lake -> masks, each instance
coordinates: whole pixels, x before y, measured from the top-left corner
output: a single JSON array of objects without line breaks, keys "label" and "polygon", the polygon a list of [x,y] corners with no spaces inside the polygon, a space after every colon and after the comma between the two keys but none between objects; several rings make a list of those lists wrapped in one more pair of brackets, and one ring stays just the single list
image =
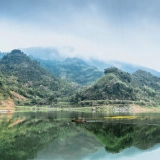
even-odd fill
[{"label": "lake", "polygon": [[[0,113],[0,160],[72,160],[104,160],[108,159],[127,160],[129,159],[134,160],[151,159],[158,160],[160,151],[160,113],[119,113],[91,112],[63,111],[37,111],[33,112],[29,111],[28,112],[2,113]],[[73,118],[77,119],[86,118],[86,123],[80,123],[70,122]]]}]

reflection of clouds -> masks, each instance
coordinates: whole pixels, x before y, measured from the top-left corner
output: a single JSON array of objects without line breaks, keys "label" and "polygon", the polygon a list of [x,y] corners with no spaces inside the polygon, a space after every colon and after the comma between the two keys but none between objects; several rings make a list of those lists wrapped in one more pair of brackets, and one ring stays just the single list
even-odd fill
[{"label": "reflection of clouds", "polygon": [[134,147],[129,148],[124,150],[121,152],[117,154],[114,154],[106,152],[105,149],[102,149],[97,152],[92,154],[88,156],[83,158],[82,160],[108,160],[112,159],[121,160],[150,160],[152,158],[155,160],[159,160],[160,145],[158,145],[150,149],[146,150],[140,150]]},{"label": "reflection of clouds", "polygon": [[82,133],[82,131],[78,130],[80,131],[76,134],[71,136],[66,136],[66,138],[59,138],[59,137],[49,144],[48,147],[40,151],[35,159],[35,160],[44,159],[49,160],[53,159],[58,160],[79,160],[87,154],[96,152],[100,148],[102,148],[102,146],[95,138],[90,135],[87,135],[87,133]]}]

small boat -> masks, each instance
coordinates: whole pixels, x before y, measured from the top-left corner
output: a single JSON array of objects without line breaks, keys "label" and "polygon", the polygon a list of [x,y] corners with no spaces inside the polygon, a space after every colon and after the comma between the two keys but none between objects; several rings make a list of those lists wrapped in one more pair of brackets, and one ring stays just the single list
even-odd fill
[{"label": "small boat", "polygon": [[86,120],[84,119],[73,119],[70,121],[75,122],[79,122],[86,123]]}]

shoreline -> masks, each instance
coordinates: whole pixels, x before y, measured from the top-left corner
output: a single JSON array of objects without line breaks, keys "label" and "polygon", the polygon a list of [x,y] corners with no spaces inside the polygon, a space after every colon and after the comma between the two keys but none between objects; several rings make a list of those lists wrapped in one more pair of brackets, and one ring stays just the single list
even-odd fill
[{"label": "shoreline", "polygon": [[27,111],[25,110],[32,111],[86,111],[97,112],[95,111],[102,112],[100,111],[107,112],[126,112],[133,113],[150,112],[160,112],[160,106],[156,107],[151,107],[135,105],[125,106],[122,107],[107,105],[103,106],[99,106],[93,107],[89,106],[83,107],[68,107],[60,108],[62,107],[52,108],[48,107],[44,106],[45,107],[28,106],[23,106],[9,107],[0,107],[0,113],[13,113],[17,111]]}]

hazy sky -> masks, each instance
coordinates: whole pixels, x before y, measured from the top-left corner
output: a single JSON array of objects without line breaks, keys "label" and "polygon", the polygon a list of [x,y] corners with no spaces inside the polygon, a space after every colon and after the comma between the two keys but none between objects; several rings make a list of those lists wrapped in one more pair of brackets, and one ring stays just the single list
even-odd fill
[{"label": "hazy sky", "polygon": [[43,47],[52,47],[57,49],[62,54],[66,54],[72,57],[77,56],[86,58],[96,58],[100,60],[118,60],[146,66],[160,71],[160,62],[159,64],[160,56],[160,0],[0,0],[0,51],[9,51],[15,48],[19,48],[34,47],[38,46]]}]

